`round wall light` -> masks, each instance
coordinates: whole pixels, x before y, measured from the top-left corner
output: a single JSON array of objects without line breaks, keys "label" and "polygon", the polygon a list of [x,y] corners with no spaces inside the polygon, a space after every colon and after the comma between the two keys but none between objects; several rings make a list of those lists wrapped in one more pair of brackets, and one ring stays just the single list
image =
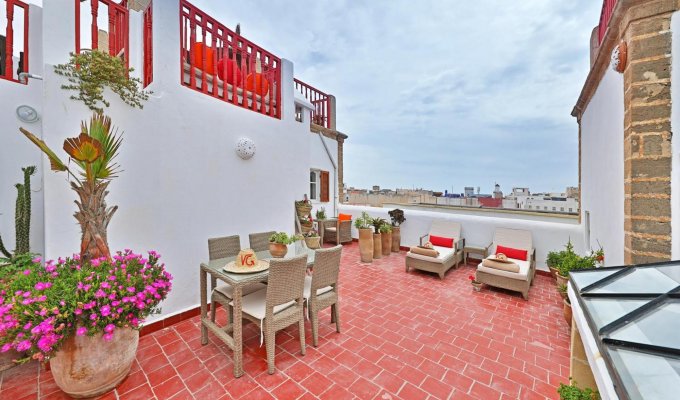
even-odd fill
[{"label": "round wall light", "polygon": [[23,122],[27,123],[31,123],[35,122],[39,120],[39,116],[37,111],[33,107],[26,105],[19,105],[16,110],[17,117]]},{"label": "round wall light", "polygon": [[247,138],[242,138],[238,140],[237,145],[235,150],[238,156],[242,159],[247,160],[253,157],[256,151],[256,145],[251,139]]}]

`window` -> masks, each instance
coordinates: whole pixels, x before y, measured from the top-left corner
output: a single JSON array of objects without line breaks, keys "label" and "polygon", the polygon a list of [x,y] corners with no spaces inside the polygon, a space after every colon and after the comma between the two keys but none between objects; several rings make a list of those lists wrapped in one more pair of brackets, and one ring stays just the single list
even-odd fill
[{"label": "window", "polygon": [[564,212],[564,207],[560,207],[560,211],[563,212]]},{"label": "window", "polygon": [[310,171],[310,200],[317,200],[318,198],[318,187],[319,175],[319,171],[315,170],[311,170],[313,171]]},{"label": "window", "polygon": [[295,107],[295,120],[298,122],[303,122],[303,110],[302,106],[296,104]]},{"label": "window", "polygon": [[546,206],[544,206],[544,210],[548,210],[548,207]]},{"label": "window", "polygon": [[568,212],[573,212],[573,209],[571,208],[567,209],[570,211]]},{"label": "window", "polygon": [[329,171],[315,170],[313,168],[310,172],[310,200],[316,200],[320,202],[329,202]]},{"label": "window", "polygon": [[530,205],[529,204],[528,209],[532,209],[532,206]]},{"label": "window", "polygon": [[556,211],[556,207],[552,207],[552,211]]}]

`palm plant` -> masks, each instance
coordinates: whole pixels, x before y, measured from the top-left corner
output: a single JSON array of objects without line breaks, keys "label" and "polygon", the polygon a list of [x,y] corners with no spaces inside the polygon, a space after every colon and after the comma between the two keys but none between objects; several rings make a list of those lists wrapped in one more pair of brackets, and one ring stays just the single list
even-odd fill
[{"label": "palm plant", "polygon": [[82,234],[80,255],[83,262],[102,257],[111,258],[107,238],[107,227],[113,215],[117,210],[117,206],[107,207],[105,198],[108,193],[107,189],[111,179],[117,176],[119,167],[114,161],[123,139],[112,126],[110,118],[98,113],[94,113],[89,124],[83,121],[79,136],[72,138],[68,138],[64,141],[63,148],[68,155],[70,161],[81,170],[74,173],[67,163],[62,162],[58,156],[49,148],[45,142],[25,129],[20,128],[21,132],[48,156],[53,171],[64,172],[71,176],[70,186],[78,195],[80,199],[76,202],[78,210],[74,215],[81,227]]}]

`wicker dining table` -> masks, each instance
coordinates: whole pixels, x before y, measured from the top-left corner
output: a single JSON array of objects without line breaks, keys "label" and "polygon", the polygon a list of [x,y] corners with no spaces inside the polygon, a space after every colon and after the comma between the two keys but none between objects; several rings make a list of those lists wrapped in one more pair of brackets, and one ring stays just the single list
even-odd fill
[{"label": "wicker dining table", "polygon": [[[200,264],[200,289],[201,331],[201,343],[205,346],[208,342],[208,330],[213,333],[233,350],[234,377],[238,378],[243,375],[242,306],[242,289],[248,284],[267,281],[269,274],[268,270],[255,273],[243,274],[225,272],[223,268],[231,261],[235,261],[235,257],[227,257]],[[211,321],[208,312],[208,303],[207,280],[209,274],[211,279],[211,291],[215,288],[218,280],[224,281],[233,287],[233,321],[223,327]],[[309,269],[314,263],[314,250],[307,248],[301,241],[288,246],[288,251],[284,258],[293,257],[307,253],[307,265]],[[257,258],[261,260],[273,259],[269,251],[256,252]]]}]

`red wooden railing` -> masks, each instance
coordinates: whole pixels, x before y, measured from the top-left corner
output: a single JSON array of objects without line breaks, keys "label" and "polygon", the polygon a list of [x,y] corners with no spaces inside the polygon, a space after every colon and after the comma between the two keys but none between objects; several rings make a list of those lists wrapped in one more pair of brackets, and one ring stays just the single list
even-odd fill
[{"label": "red wooden railing", "polygon": [[601,12],[600,20],[598,28],[598,35],[599,43],[601,44],[607,30],[613,11],[617,3],[617,0],[603,0],[603,4]]},{"label": "red wooden railing", "polygon": [[[0,79],[4,79],[19,82],[19,73],[29,71],[29,48],[28,44],[29,28],[29,8],[27,4],[18,0],[5,0],[5,5],[0,0],[0,6],[5,6],[6,23],[5,36],[0,35],[0,67]],[[23,29],[23,43],[19,43],[18,66],[15,67],[13,58],[15,49],[15,32],[17,32],[16,25]],[[17,15],[17,11],[23,13],[23,21],[18,21]]]},{"label": "red wooden railing", "polygon": [[107,12],[108,20],[108,51],[110,55],[115,56],[123,57],[127,68],[129,65],[129,15],[127,7],[127,0],[122,0],[118,3],[112,0],[74,0],[75,4],[75,23],[76,53],[80,53],[81,49],[81,34],[80,30],[81,22],[81,3],[84,5],[90,4],[89,11],[91,15],[91,50],[97,50],[99,46],[99,33],[98,18],[101,6],[103,6],[100,11]]},{"label": "red wooden railing", "polygon": [[330,100],[329,95],[297,79],[294,79],[295,90],[301,93],[305,98],[311,102],[314,108],[311,113],[311,122],[318,125],[331,129]]},{"label": "red wooden railing", "polygon": [[181,0],[180,7],[180,48],[181,80],[182,84],[200,92],[238,106],[276,118],[281,118],[280,96],[281,62],[279,58],[226,27],[187,1]]},{"label": "red wooden railing", "polygon": [[153,5],[151,1],[143,14],[143,41],[144,45],[143,70],[143,83],[144,87],[148,86],[153,80],[153,33],[152,29],[153,17],[152,13]]}]

